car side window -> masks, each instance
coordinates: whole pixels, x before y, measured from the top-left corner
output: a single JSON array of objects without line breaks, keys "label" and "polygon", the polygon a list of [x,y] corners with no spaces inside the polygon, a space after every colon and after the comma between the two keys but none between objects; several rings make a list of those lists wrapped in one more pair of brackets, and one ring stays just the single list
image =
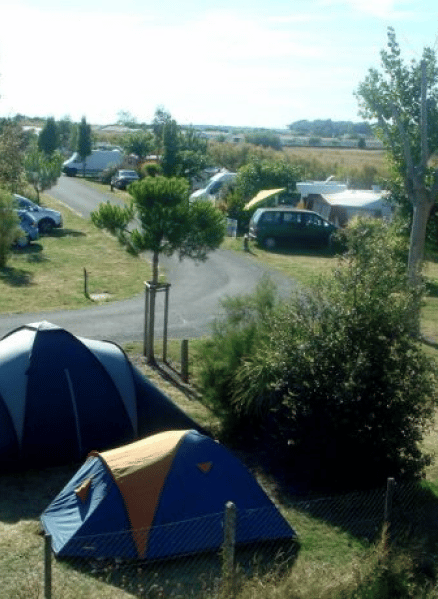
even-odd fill
[{"label": "car side window", "polygon": [[310,214],[308,215],[307,216],[307,223],[306,221],[307,226],[323,227],[323,220],[316,215]]},{"label": "car side window", "polygon": [[265,212],[260,219],[260,223],[261,222],[269,224],[277,224],[280,222],[281,218],[281,213],[279,212]]}]

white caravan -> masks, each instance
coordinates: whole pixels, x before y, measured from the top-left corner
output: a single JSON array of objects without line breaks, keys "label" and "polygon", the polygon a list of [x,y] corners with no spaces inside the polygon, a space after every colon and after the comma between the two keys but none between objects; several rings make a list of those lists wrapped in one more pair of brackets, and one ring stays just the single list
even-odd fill
[{"label": "white caravan", "polygon": [[63,172],[68,176],[76,176],[76,174],[97,175],[110,166],[118,167],[123,163],[124,155],[120,149],[115,149],[111,150],[92,150],[91,154],[86,157],[85,161],[82,161],[77,151],[67,160],[63,164]]}]

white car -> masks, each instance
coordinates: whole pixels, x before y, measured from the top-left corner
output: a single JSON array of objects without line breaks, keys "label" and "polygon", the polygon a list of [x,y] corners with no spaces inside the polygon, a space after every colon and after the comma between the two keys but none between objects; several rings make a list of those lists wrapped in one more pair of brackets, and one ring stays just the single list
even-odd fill
[{"label": "white car", "polygon": [[14,194],[17,206],[18,209],[27,211],[35,218],[38,224],[38,227],[40,234],[49,233],[54,228],[59,228],[63,226],[63,222],[61,213],[55,210],[43,207],[36,204],[29,199],[18,194]]}]

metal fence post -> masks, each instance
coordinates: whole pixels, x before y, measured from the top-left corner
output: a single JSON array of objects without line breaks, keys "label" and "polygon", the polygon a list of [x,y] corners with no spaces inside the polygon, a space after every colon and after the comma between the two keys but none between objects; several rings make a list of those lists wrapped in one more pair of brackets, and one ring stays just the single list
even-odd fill
[{"label": "metal fence post", "polygon": [[224,522],[224,534],[222,571],[223,583],[223,587],[225,592],[225,596],[229,597],[233,597],[235,592],[235,574],[234,570],[235,552],[236,522],[236,507],[234,503],[230,501],[225,505]]},{"label": "metal fence post", "polygon": [[51,542],[51,536],[46,534],[44,538],[44,599],[52,599],[52,565]]}]

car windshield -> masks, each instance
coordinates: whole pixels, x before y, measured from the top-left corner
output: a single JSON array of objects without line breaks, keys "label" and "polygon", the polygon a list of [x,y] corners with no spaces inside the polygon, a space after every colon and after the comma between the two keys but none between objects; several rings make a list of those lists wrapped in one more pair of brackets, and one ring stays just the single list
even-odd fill
[{"label": "car windshield", "polygon": [[119,171],[119,176],[131,176],[136,177],[138,176],[136,172],[131,170],[121,170],[123,171]]}]

